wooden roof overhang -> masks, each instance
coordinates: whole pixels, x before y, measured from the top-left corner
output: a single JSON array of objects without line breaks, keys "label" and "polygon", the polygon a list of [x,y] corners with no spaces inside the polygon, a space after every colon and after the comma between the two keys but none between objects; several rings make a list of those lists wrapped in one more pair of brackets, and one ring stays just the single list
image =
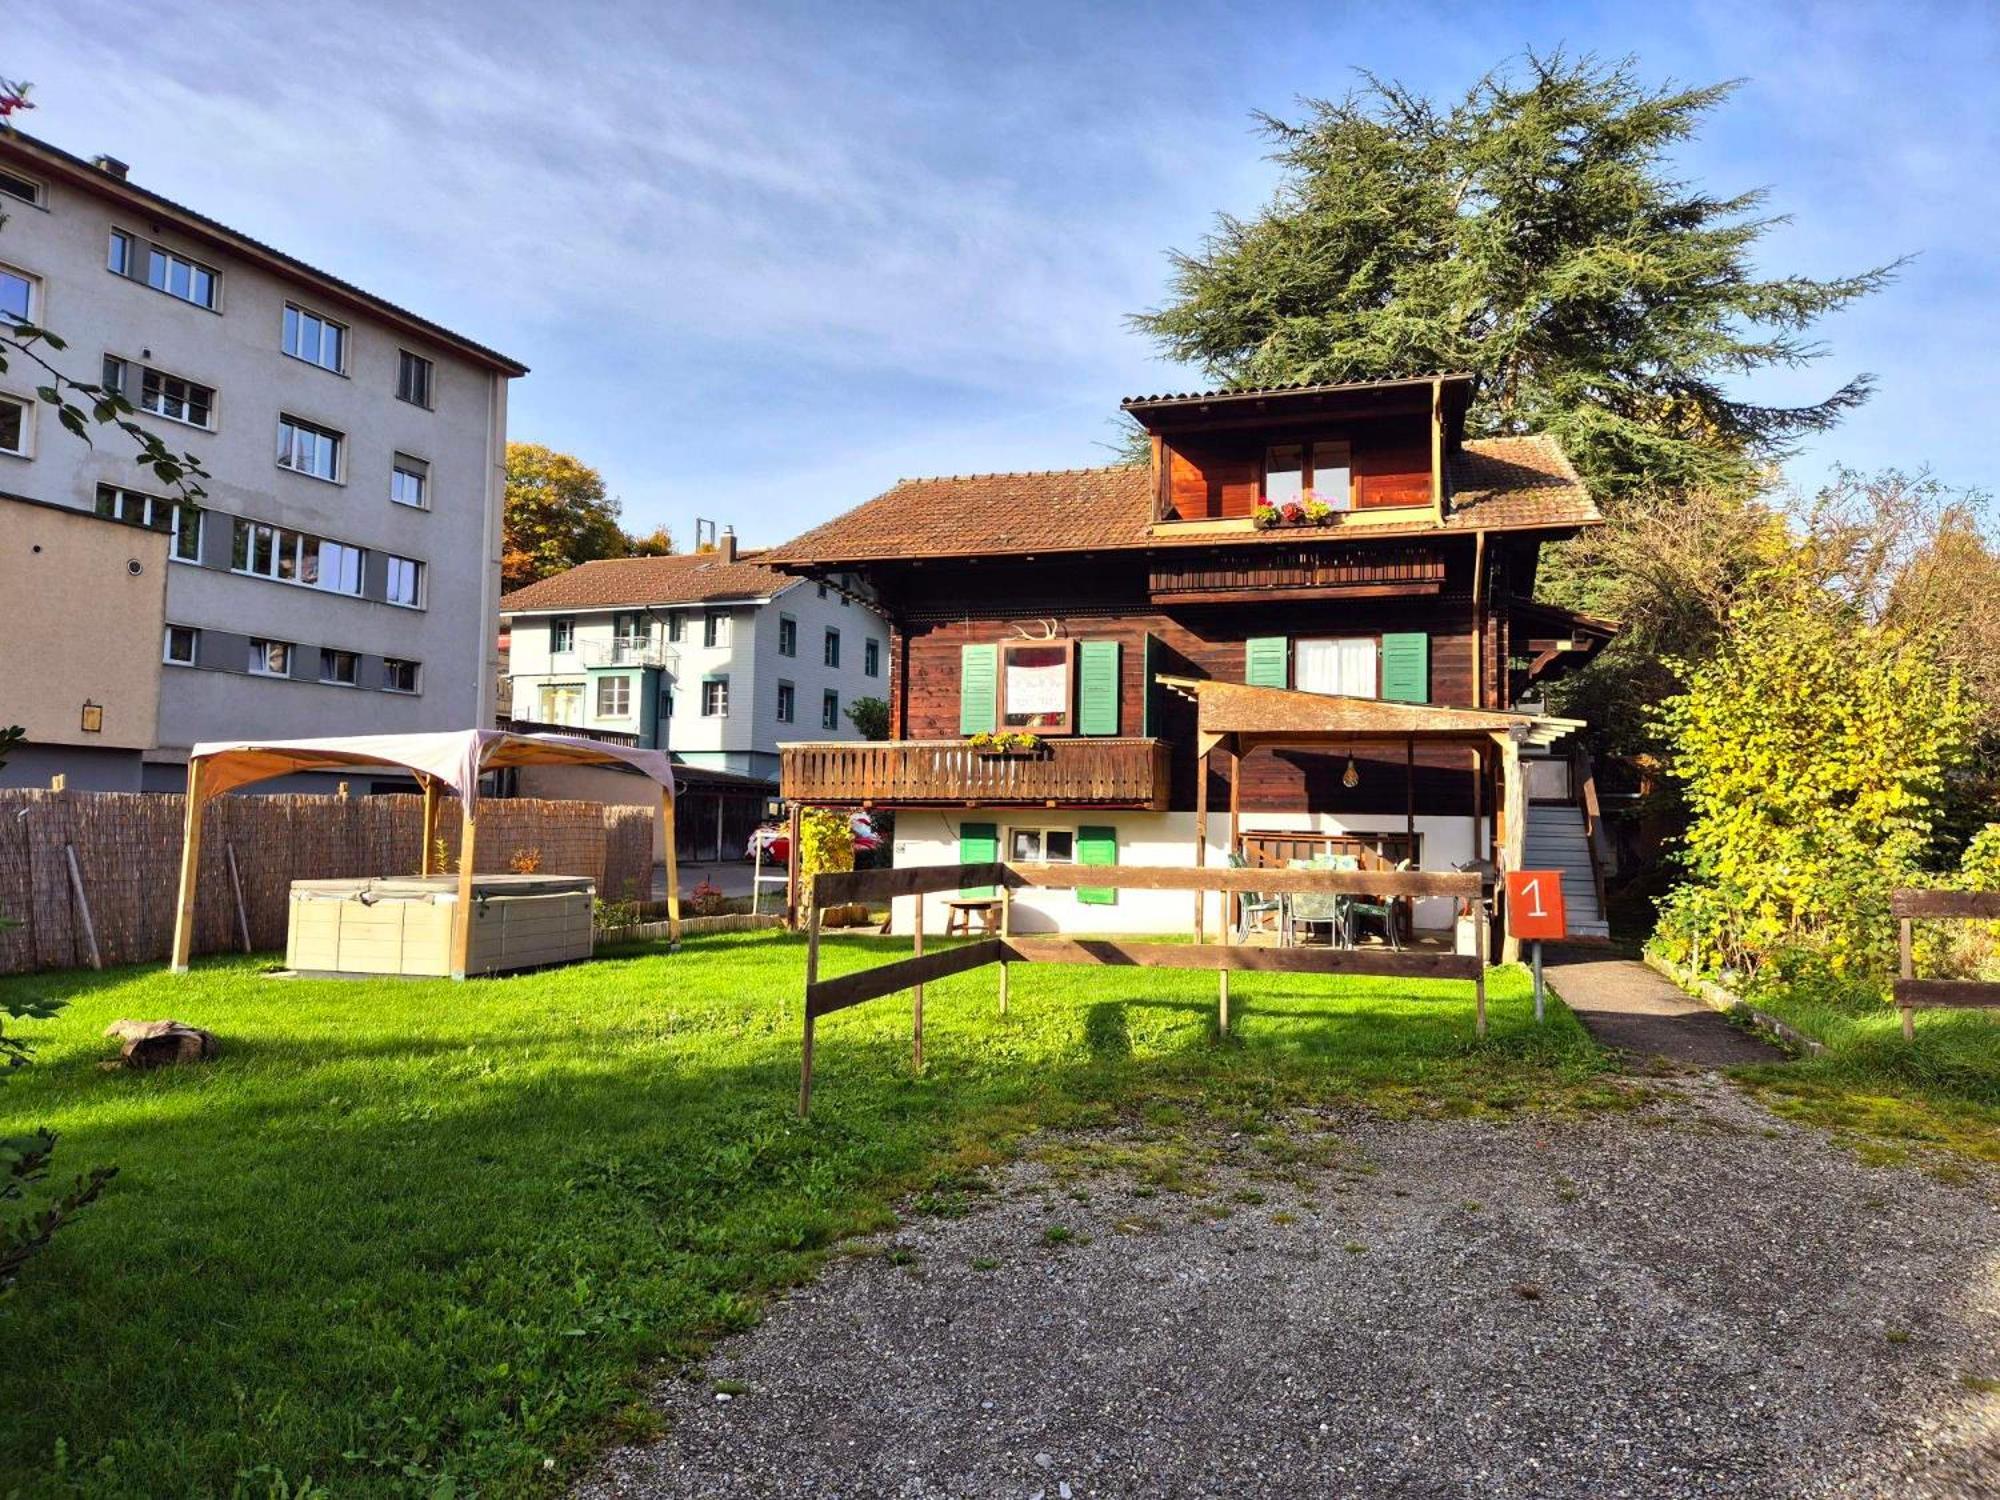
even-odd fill
[{"label": "wooden roof overhang", "polygon": [[1589,664],[1623,626],[1620,622],[1534,601],[1518,601],[1510,607],[1516,655],[1526,655],[1529,659],[1525,681],[1530,684],[1563,675]]},{"label": "wooden roof overhang", "polygon": [[1159,674],[1157,682],[1197,704],[1197,749],[1201,755],[1225,744],[1240,752],[1276,744],[1296,748],[1336,748],[1367,741],[1484,744],[1503,738],[1523,747],[1546,747],[1584,724],[1581,720],[1499,710],[1477,710],[1332,695]]},{"label": "wooden roof overhang", "polygon": [[1463,372],[1442,372],[1401,379],[1285,386],[1131,397],[1121,402],[1121,408],[1150,433],[1168,434],[1403,414],[1430,413],[1436,406],[1448,445],[1455,450],[1463,440],[1466,415],[1476,378]]}]

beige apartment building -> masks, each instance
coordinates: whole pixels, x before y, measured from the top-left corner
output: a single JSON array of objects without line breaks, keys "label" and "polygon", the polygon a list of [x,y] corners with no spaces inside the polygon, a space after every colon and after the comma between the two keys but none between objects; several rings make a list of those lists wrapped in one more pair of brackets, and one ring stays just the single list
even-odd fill
[{"label": "beige apartment building", "polygon": [[[88,446],[63,430],[21,360],[0,376],[0,495],[70,509],[152,536],[128,541],[158,547],[164,560],[144,573],[165,586],[142,661],[120,660],[117,673],[154,676],[158,703],[150,742],[91,768],[95,784],[178,791],[189,745],[203,740],[457,729],[493,722],[508,380],[526,372],[522,364],[135,184],[115,159],[84,160],[21,134],[0,135],[0,315],[58,331],[66,375],[117,387],[170,448],[194,452],[211,475],[198,508],[147,479],[124,436],[106,428]],[[0,723],[19,722],[34,673],[83,681],[110,649],[135,651],[123,622],[42,642],[52,656],[0,656]],[[0,784],[37,784],[79,756],[72,740],[37,740],[0,773]],[[44,567],[24,574],[14,619],[51,609],[85,581]],[[7,550],[14,548],[16,507],[7,508]]]}]

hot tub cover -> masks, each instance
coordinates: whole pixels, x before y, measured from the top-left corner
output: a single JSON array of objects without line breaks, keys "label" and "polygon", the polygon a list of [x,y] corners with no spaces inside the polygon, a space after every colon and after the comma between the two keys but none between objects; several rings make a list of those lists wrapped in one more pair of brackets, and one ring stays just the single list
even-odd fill
[{"label": "hot tub cover", "polygon": [[201,742],[192,747],[189,764],[205,763],[202,791],[206,797],[287,774],[363,766],[395,766],[439,781],[455,790],[468,805],[476,799],[478,777],[486,770],[512,766],[547,764],[625,764],[648,776],[671,794],[674,787],[672,764],[666,752],[559,734],[524,734],[488,729],[247,742]]}]

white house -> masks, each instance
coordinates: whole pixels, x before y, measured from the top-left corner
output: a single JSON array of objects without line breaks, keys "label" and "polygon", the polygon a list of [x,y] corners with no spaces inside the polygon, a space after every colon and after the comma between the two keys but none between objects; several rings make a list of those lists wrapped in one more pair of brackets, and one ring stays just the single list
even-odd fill
[{"label": "white house", "polygon": [[589,562],[503,596],[500,614],[510,637],[508,678],[513,719],[631,734],[641,745],[669,749],[685,765],[776,779],[782,740],[861,739],[847,712],[857,698],[889,699],[889,626],[861,595],[840,580],[801,580],[759,565],[755,553],[738,553],[734,533],[726,529],[715,552]]}]

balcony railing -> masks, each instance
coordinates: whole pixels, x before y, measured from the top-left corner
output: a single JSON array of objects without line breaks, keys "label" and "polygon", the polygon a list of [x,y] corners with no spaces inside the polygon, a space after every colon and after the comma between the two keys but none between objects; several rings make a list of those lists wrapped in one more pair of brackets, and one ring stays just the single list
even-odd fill
[{"label": "balcony railing", "polygon": [[1155,738],[1048,738],[1036,752],[999,755],[979,751],[958,740],[799,743],[782,746],[781,791],[786,799],[814,805],[958,805],[1025,804],[1165,809],[1170,788],[1169,745]]},{"label": "balcony railing", "polygon": [[591,640],[578,642],[578,653],[584,665],[594,667],[634,665],[672,668],[677,664],[678,654],[670,647],[662,645],[648,637],[621,637],[606,642]]}]

